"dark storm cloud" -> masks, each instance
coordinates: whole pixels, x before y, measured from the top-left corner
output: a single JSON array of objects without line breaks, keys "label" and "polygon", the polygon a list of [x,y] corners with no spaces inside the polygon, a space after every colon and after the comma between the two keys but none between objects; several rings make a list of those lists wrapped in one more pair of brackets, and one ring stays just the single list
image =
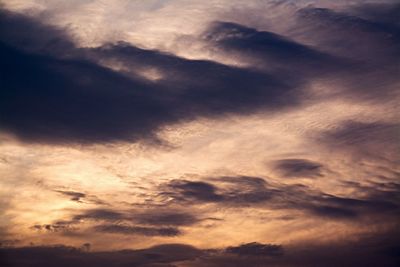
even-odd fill
[{"label": "dark storm cloud", "polygon": [[274,166],[275,166],[276,170],[280,173],[285,177],[309,177],[309,178],[322,176],[321,172],[323,166],[319,163],[304,159],[283,159],[275,162]]},{"label": "dark storm cloud", "polygon": [[[8,131],[27,141],[60,142],[98,142],[120,140],[155,139],[155,133],[164,125],[203,116],[220,116],[227,113],[248,113],[261,108],[277,109],[297,103],[299,98],[289,92],[301,85],[296,80],[282,79],[278,76],[249,69],[232,67],[209,61],[189,60],[153,51],[139,49],[127,44],[110,45],[97,49],[78,49],[62,45],[55,49],[42,45],[43,49],[32,50],[31,43],[36,45],[36,39],[42,34],[56,32],[57,40],[61,38],[58,30],[48,29],[37,31],[32,42],[31,34],[24,40],[24,30],[16,37],[2,41],[0,45],[2,81],[3,87],[0,97],[1,126],[4,131]],[[119,73],[94,63],[102,60],[101,56],[113,58],[128,66],[136,65],[138,70],[150,67],[160,68],[165,75],[159,82],[149,81],[135,74]],[[46,27],[32,20],[7,13],[7,17],[1,22],[10,29],[16,26],[23,28],[25,24],[37,24],[33,29]],[[61,54],[57,49],[64,49]],[[8,36],[2,33],[1,38]]]},{"label": "dark storm cloud", "polygon": [[132,225],[112,224],[107,225],[99,225],[94,227],[93,230],[96,232],[109,233],[129,235],[130,234],[136,235],[153,236],[164,236],[171,237],[181,235],[181,231],[177,228],[173,227],[149,227]]}]

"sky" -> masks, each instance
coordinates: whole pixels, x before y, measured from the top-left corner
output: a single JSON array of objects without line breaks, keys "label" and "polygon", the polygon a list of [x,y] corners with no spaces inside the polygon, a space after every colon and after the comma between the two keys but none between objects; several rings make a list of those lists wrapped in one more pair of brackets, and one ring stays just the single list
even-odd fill
[{"label": "sky", "polygon": [[2,0],[0,8],[0,266],[108,266],[169,267],[344,266],[398,266],[400,262],[399,230],[400,196],[400,7],[399,1],[323,0],[145,0]]}]

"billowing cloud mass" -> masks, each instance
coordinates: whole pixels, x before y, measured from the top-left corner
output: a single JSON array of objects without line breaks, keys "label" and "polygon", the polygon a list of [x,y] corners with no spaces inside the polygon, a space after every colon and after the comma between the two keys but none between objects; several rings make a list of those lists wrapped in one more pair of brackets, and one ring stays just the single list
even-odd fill
[{"label": "billowing cloud mass", "polygon": [[398,107],[400,79],[400,5],[395,1],[330,1],[326,0],[238,1],[159,0],[71,1],[5,0],[0,9],[0,213],[0,266],[178,266],[182,267],[257,266],[399,266],[400,171],[400,111]]}]

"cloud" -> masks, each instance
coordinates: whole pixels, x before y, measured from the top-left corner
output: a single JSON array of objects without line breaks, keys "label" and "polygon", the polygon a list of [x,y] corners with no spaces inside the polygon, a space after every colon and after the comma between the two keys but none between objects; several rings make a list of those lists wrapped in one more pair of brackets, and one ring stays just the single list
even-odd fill
[{"label": "cloud", "polygon": [[[63,220],[47,223],[37,223],[31,229],[52,232],[92,232],[126,234],[152,236],[176,236],[186,234],[182,229],[200,229],[198,224],[208,219],[212,215],[201,209],[203,204],[213,204],[218,209],[234,208],[238,209],[253,208],[259,210],[294,212],[298,215],[322,219],[352,222],[362,222],[370,217],[390,218],[397,215],[400,201],[390,196],[395,195],[398,189],[394,188],[376,188],[372,184],[368,189],[363,188],[363,197],[345,197],[326,193],[301,184],[287,185],[274,182],[268,182],[264,179],[259,177],[237,176],[223,176],[221,177],[209,177],[202,181],[174,180],[160,186],[158,195],[163,199],[158,206],[149,205],[138,209],[88,209]],[[358,185],[352,185],[353,189],[358,191]],[[192,207],[190,211],[185,210],[188,205]],[[223,220],[222,225],[228,223]]]},{"label": "cloud", "polygon": [[385,15],[390,10],[395,11],[396,6],[389,4],[373,5],[376,10],[372,12],[374,16],[368,15],[368,11],[372,8],[367,5],[358,5],[340,12],[325,8],[321,8],[309,7],[298,10],[296,18],[297,23],[296,29],[302,40],[306,40],[313,45],[332,55],[343,57],[355,61],[351,68],[340,74],[342,85],[347,93],[355,94],[359,100],[365,99],[372,100],[382,100],[386,101],[395,95],[396,91],[396,85],[399,80],[398,58],[400,57],[400,29],[397,25],[393,24],[391,19],[385,20]]},{"label": "cloud", "polygon": [[226,248],[226,252],[229,253],[236,254],[242,256],[258,256],[262,257],[269,256],[279,256],[283,255],[283,249],[281,245],[267,244],[263,244],[255,242],[251,243],[249,243],[234,247],[230,247]]},{"label": "cloud", "polygon": [[[273,210],[297,210],[309,215],[324,218],[339,220],[345,219],[357,221],[374,214],[393,216],[399,211],[400,203],[398,199],[387,197],[398,191],[398,188],[392,186],[391,190],[375,188],[375,185],[367,186],[368,190],[363,188],[364,192],[363,197],[357,198],[345,197],[326,193],[301,184],[290,185],[275,183],[268,183],[265,179],[258,177],[237,176],[225,177],[213,177],[205,179],[208,182],[202,181],[173,180],[166,185],[161,186],[161,196],[167,196],[166,204],[176,204],[184,206],[189,204],[194,205],[198,205],[206,203],[213,203],[218,206],[229,207],[249,207]],[[358,186],[353,184],[354,190],[358,190]]]},{"label": "cloud", "polygon": [[191,246],[183,244],[164,244],[145,249],[137,250],[109,251],[99,252],[86,252],[82,249],[60,245],[58,246],[44,246],[13,248],[0,248],[1,257],[2,263],[7,264],[4,266],[26,266],[27,262],[31,266],[61,266],[91,266],[95,267],[110,266],[157,266],[152,264],[161,264],[159,266],[166,266],[170,263],[186,260],[191,260],[196,258],[202,254],[202,251]]},{"label": "cloud", "polygon": [[222,248],[206,249],[202,250],[185,244],[165,244],[143,249],[115,251],[88,252],[81,248],[62,246],[48,246],[12,247],[0,248],[3,262],[9,266],[25,266],[28,261],[31,266],[94,266],[98,267],[107,266],[177,266],[206,267],[229,266],[237,267],[248,266],[276,266],[283,267],[306,266],[322,266],[328,263],[334,266],[364,266],[369,267],[381,265],[391,267],[398,266],[398,231],[390,229],[386,231],[362,236],[357,236],[351,241],[341,240],[327,244],[311,242],[294,244],[287,246],[261,243],[255,242]]},{"label": "cloud", "polygon": [[76,231],[79,230],[78,225],[79,221],[63,220],[59,220],[49,224],[36,224],[29,228],[36,231],[43,231],[55,233],[59,232],[66,233],[71,233]]},{"label": "cloud", "polygon": [[[260,110],[275,111],[297,106],[304,98],[303,88],[322,75],[329,75],[334,83],[341,83],[347,92],[369,96],[381,97],[393,94],[392,86],[385,86],[385,90],[377,92],[375,86],[390,85],[398,81],[397,61],[392,60],[400,55],[399,30],[389,22],[381,23],[375,16],[373,21],[345,13],[341,13],[327,9],[306,8],[297,11],[297,19],[305,31],[302,35],[302,39],[310,39],[314,46],[304,44],[273,32],[262,31],[232,22],[216,22],[201,36],[211,47],[229,56],[239,55],[249,58],[252,63],[247,67],[236,67],[205,60],[190,60],[155,50],[142,49],[126,43],[105,44],[96,48],[75,48],[63,30],[44,25],[33,19],[3,11],[2,23],[9,26],[2,30],[0,52],[3,59],[1,70],[5,74],[3,81],[5,88],[1,93],[2,130],[13,134],[26,141],[57,143],[74,142],[83,143],[150,140],[155,143],[160,142],[156,135],[164,126],[203,117],[219,117],[229,114],[249,114]],[[6,30],[13,28],[22,29],[18,31]],[[357,46],[362,41],[364,47]]]},{"label": "cloud", "polygon": [[[200,229],[198,224],[214,216],[201,209],[202,204],[212,204],[217,208],[254,208],[260,210],[293,212],[311,218],[340,221],[350,224],[354,223],[365,222],[375,217],[386,218],[390,221],[397,216],[400,209],[400,200],[397,196],[399,188],[396,184],[390,183],[377,185],[372,183],[368,185],[350,184],[342,185],[353,192],[355,196],[344,196],[327,193],[305,185],[298,184],[288,185],[269,181],[260,177],[238,176],[224,176],[220,177],[207,177],[201,181],[179,180],[173,180],[160,186],[155,194],[162,197],[159,206],[148,205],[137,209],[104,209],[100,208],[84,210],[77,214],[53,222],[37,223],[31,227],[32,230],[56,233],[92,232],[170,237],[184,235],[187,229]],[[185,208],[189,205],[193,208],[189,211]],[[222,225],[227,223],[222,221]]]},{"label": "cloud", "polygon": [[[218,52],[228,57],[238,57],[254,67],[270,70],[272,72],[279,70],[278,74],[307,84],[319,79],[329,79],[330,84],[342,89],[342,95],[351,96],[355,101],[370,100],[387,100],[396,94],[396,85],[399,81],[398,59],[400,58],[400,28],[395,19],[395,12],[399,5],[383,4],[360,4],[349,7],[343,7],[341,12],[327,8],[319,8],[311,6],[298,9],[294,16],[294,22],[286,32],[287,36],[269,31],[255,29],[242,24],[222,21],[216,22],[205,32],[203,38],[210,43]],[[383,90],[376,90],[377,86]]]},{"label": "cloud", "polygon": [[182,212],[175,212],[172,210],[162,211],[154,210],[156,211],[145,212],[136,214],[132,216],[135,221],[140,224],[149,225],[161,225],[186,226],[195,224],[201,221],[197,217],[191,214]]},{"label": "cloud", "polygon": [[199,181],[177,180],[173,180],[168,183],[166,190],[168,190],[162,193],[165,195],[171,196],[177,200],[187,200],[192,199],[195,201],[214,202],[222,200],[222,196],[218,195],[216,192],[217,188],[213,185],[209,183]]},{"label": "cloud", "polygon": [[312,213],[318,216],[330,218],[335,219],[344,219],[353,218],[357,217],[358,214],[354,210],[341,207],[329,206],[315,206],[310,209]]},{"label": "cloud", "polygon": [[366,19],[380,23],[389,27],[395,28],[396,27],[400,27],[400,23],[399,23],[397,14],[400,10],[400,3],[364,3],[363,5],[359,5],[353,8],[351,11],[361,17]]},{"label": "cloud", "polygon": [[[364,158],[372,158],[385,159],[386,163],[396,164],[398,162],[399,140],[398,134],[400,130],[400,126],[396,123],[374,122],[364,123],[366,122],[350,121],[344,121],[336,130],[326,131],[321,134],[320,139],[322,144],[333,148],[337,151],[341,151],[346,153],[350,152],[353,156]],[[377,155],[377,151],[379,151],[379,155]]]},{"label": "cloud", "polygon": [[74,221],[78,221],[84,219],[100,220],[113,221],[123,220],[126,218],[124,214],[118,211],[114,211],[109,209],[90,209],[92,210],[88,210],[81,214],[75,215],[73,218]]},{"label": "cloud", "polygon": [[86,194],[78,192],[70,191],[68,191],[56,190],[56,192],[60,193],[67,196],[71,197],[71,201],[81,202],[81,198],[85,198],[86,196]]},{"label": "cloud", "polygon": [[275,169],[285,177],[306,177],[310,178],[323,176],[321,173],[322,169],[322,165],[316,162],[304,159],[283,159],[275,162]]},{"label": "cloud", "polygon": [[73,42],[69,40],[69,36],[64,29],[48,26],[38,20],[32,19],[31,17],[16,13],[11,12],[4,9],[0,9],[0,23],[3,25],[8,25],[8,27],[0,27],[0,38],[1,42],[9,46],[12,46],[26,51],[35,52],[56,54],[71,51],[75,48]]},{"label": "cloud", "polygon": [[[1,93],[2,131],[11,132],[23,140],[37,142],[102,142],[120,140],[156,139],[155,134],[164,125],[192,119],[201,116],[218,116],[229,113],[248,113],[262,108],[279,109],[298,102],[295,95],[290,96],[287,94],[299,85],[274,75],[247,68],[232,67],[209,61],[189,60],[153,51],[135,48],[131,45],[123,44],[108,46],[94,51],[72,48],[65,49],[65,53],[55,52],[59,47],[51,52],[31,51],[9,41],[0,45],[3,60],[1,70],[5,75],[3,81],[5,88]],[[126,65],[144,58],[141,68],[153,66],[167,73],[161,82],[151,82],[137,75],[128,75],[97,65],[103,53]],[[35,24],[36,21],[23,18],[6,21],[10,27],[15,24]],[[23,47],[31,48],[29,37]],[[95,53],[96,60],[86,58]]]},{"label": "cloud", "polygon": [[326,194],[321,197],[319,201],[322,203],[329,205],[330,206],[323,206],[315,208],[315,212],[324,215],[328,215],[332,217],[354,217],[358,215],[363,213],[367,214],[380,213],[386,213],[390,214],[392,212],[396,213],[399,209],[399,203],[394,199],[390,200],[384,197],[382,198],[378,198],[374,197],[374,193],[378,193],[380,190],[374,190],[374,192],[365,199],[360,199],[340,197]]},{"label": "cloud", "polygon": [[[226,252],[216,253],[212,256],[202,258],[189,266],[195,267],[200,266],[212,267],[223,266],[233,266],[237,267],[246,266],[282,266],[286,267],[303,266],[324,266],[328,264],[334,266],[368,266],[372,267],[377,265],[394,266],[398,263],[398,256],[392,251],[397,251],[398,247],[396,243],[397,238],[388,236],[388,233],[381,233],[382,237],[378,234],[361,238],[351,242],[341,241],[328,244],[305,243],[284,247],[284,254],[279,254],[279,257],[269,256],[263,257],[256,253],[253,256],[251,249],[247,255],[227,253]],[[264,244],[259,244],[255,247],[260,247]],[[265,244],[266,248],[271,245]],[[393,234],[395,232],[388,231]]]},{"label": "cloud", "polygon": [[107,225],[97,225],[92,229],[96,232],[108,233],[125,234],[131,235],[130,234],[138,235],[151,236],[164,236],[171,237],[180,235],[181,231],[179,229],[172,227],[149,227],[137,226],[117,224],[111,224]]},{"label": "cloud", "polygon": [[245,205],[261,203],[270,199],[272,194],[274,194],[274,190],[266,188],[266,183],[264,179],[256,177],[239,176],[237,177],[220,177],[209,179],[225,185],[223,186],[217,186],[209,182],[181,180],[173,180],[163,187],[162,195],[170,197],[175,202],[182,202],[205,203],[209,202],[220,203],[223,205]]},{"label": "cloud", "polygon": [[[21,155],[15,165],[9,156],[3,165],[15,166],[15,175],[52,180],[44,183],[55,185],[57,204],[31,182],[24,184],[22,199],[14,203],[8,239],[20,232],[24,245],[33,239],[73,242],[89,237],[95,252],[98,248],[143,246],[171,238],[209,247],[201,238],[210,238],[210,244],[225,246],[201,250],[177,245],[131,252],[111,252],[86,255],[81,252],[50,252],[72,256],[60,264],[70,265],[197,266],[320,266],[327,262],[340,266],[393,265],[394,242],[370,243],[367,239],[356,243],[353,231],[374,232],[377,225],[385,229],[396,222],[400,206],[398,178],[398,122],[386,107],[394,103],[398,80],[399,26],[393,8],[382,4],[338,9],[321,9],[310,7],[297,12],[296,25],[284,33],[267,24],[284,17],[281,12],[270,19],[268,14],[253,15],[243,8],[240,20],[224,21],[224,14],[201,35],[187,37],[193,44],[177,44],[178,48],[195,49],[198,44],[204,53],[190,58],[199,58],[208,53],[217,61],[195,60],[125,42],[105,43],[97,47],[75,47],[66,31],[40,23],[41,18],[33,19],[3,11],[1,18],[0,43],[2,83],[5,87],[0,93],[0,131],[14,135],[24,141],[50,144],[43,147],[19,142],[5,143],[5,155]],[[137,147],[133,142],[147,141],[159,144],[165,126],[168,130],[167,137],[183,146],[172,151],[148,150]],[[92,147],[53,148],[53,144],[101,143]],[[270,163],[272,178],[267,177],[262,162],[265,158],[279,159]],[[298,246],[295,242],[303,238],[319,239],[330,244],[305,243]],[[100,207],[91,193],[107,198],[110,205]],[[167,259],[170,249],[183,258],[184,263]],[[335,244],[337,230],[339,236],[351,233],[344,243]],[[31,259],[33,265],[41,259],[53,260],[42,255]],[[32,210],[33,221],[25,220],[27,209]],[[57,212],[45,217],[34,216],[50,210]],[[21,170],[26,161],[33,167],[31,171]],[[205,220],[210,218],[224,218],[216,223]],[[182,128],[174,124],[193,121]],[[258,116],[227,118],[233,115],[251,115]],[[120,141],[130,142],[110,145],[104,143]],[[222,121],[195,120],[204,118],[218,119]],[[14,253],[17,262],[25,258]],[[32,198],[39,204],[31,208]],[[373,103],[364,103],[366,95]],[[356,117],[353,121],[337,121]],[[298,4],[290,2],[291,10]],[[190,251],[199,256],[189,257]],[[323,179],[290,179],[295,178],[319,178]]]},{"label": "cloud", "polygon": [[[50,57],[26,54],[5,46],[1,46],[2,54],[5,61],[2,69],[7,77],[4,82],[6,90],[2,90],[2,120],[3,130],[11,131],[23,139],[34,141],[44,140],[50,142],[62,140],[88,141],[92,140],[107,140],[130,135],[131,131],[125,132],[125,127],[140,127],[148,130],[152,128],[153,118],[162,108],[156,104],[156,100],[152,101],[146,94],[152,90],[142,83],[136,83],[104,68],[82,61],[68,61],[55,59]],[[129,112],[143,115],[151,110],[153,115],[149,114],[148,122],[142,121],[138,118],[131,118],[129,123],[117,120],[120,118],[126,118]],[[28,127],[29,131],[22,131]],[[22,75],[25,79],[19,79]],[[27,103],[25,99],[30,99]]]},{"label": "cloud", "polygon": [[207,41],[220,48],[220,53],[238,53],[239,56],[246,57],[254,63],[268,69],[273,71],[278,69],[287,71],[283,74],[288,77],[296,77],[300,80],[305,78],[305,76],[311,75],[315,76],[339,71],[340,69],[349,68],[349,63],[342,59],[335,57],[311,47],[297,42],[287,37],[272,32],[262,31],[232,22],[215,22],[203,36]]},{"label": "cloud", "polygon": [[149,207],[148,209],[138,210],[123,210],[101,209],[90,209],[83,212],[79,214],[73,216],[73,221],[78,221],[84,219],[88,219],[98,221],[102,221],[117,222],[126,221],[135,222],[139,224],[148,225],[171,225],[178,226],[191,225],[196,223],[200,221],[196,216],[186,211],[176,211],[172,209],[154,208]]},{"label": "cloud", "polygon": [[70,219],[62,220],[58,220],[51,223],[43,224],[36,224],[29,228],[36,231],[45,231],[55,233],[59,232],[66,233],[71,233],[78,232],[83,230],[87,232],[103,233],[126,234],[130,235],[159,236],[172,237],[182,235],[184,232],[177,227],[190,227],[204,220],[190,213],[181,211],[175,211],[171,209],[158,209],[151,208],[142,210],[122,210],[102,209],[91,209],[84,211],[79,214],[73,215]]},{"label": "cloud", "polygon": [[92,204],[101,205],[107,205],[107,203],[99,199],[97,196],[84,193],[80,192],[65,190],[53,190],[58,193],[59,193],[68,197],[70,197],[70,200],[79,203],[83,203],[88,204],[88,203]]},{"label": "cloud", "polygon": [[[394,63],[394,59],[389,58],[388,55],[393,55],[398,53],[400,28],[389,22],[383,23],[381,21],[386,19],[384,14],[379,18],[379,10],[384,10],[393,5],[376,5],[375,18],[366,19],[356,15],[364,16],[362,10],[369,5],[358,5],[358,12],[352,13],[352,8],[343,12],[339,12],[325,8],[318,8],[310,7],[301,9],[297,12],[298,20],[301,26],[305,26],[310,33],[315,33],[315,36],[306,36],[316,42],[320,46],[353,58],[363,59],[367,62],[371,62],[384,61]],[[368,53],[367,49],[373,50]],[[336,41],[336,48],[333,47]],[[363,45],[364,41],[369,41]],[[325,41],[322,37],[326,37]],[[340,38],[341,42],[337,42]]]}]

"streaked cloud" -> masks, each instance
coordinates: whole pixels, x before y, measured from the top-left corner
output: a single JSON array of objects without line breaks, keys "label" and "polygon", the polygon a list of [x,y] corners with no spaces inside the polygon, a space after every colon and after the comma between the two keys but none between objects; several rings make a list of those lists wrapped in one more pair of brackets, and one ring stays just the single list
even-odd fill
[{"label": "streaked cloud", "polygon": [[1,84],[0,97],[0,208],[2,219],[0,223],[0,251],[10,266],[71,266],[126,266],[300,266],[323,265],[328,262],[336,266],[396,266],[398,246],[399,188],[399,91],[400,27],[397,17],[399,5],[393,1],[327,1],[323,0],[279,1],[190,1],[180,0],[158,1],[30,1],[8,0],[2,6],[0,21]]}]

